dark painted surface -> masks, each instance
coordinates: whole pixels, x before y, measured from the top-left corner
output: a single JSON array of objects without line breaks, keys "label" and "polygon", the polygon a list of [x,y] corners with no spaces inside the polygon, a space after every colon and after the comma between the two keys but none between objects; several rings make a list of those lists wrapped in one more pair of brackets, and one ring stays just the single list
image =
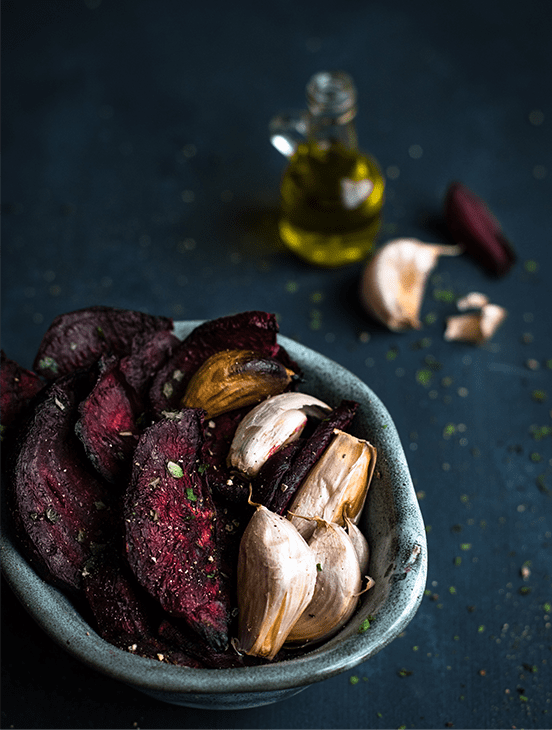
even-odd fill
[{"label": "dark painted surface", "polygon": [[[367,663],[277,705],[240,712],[215,713],[163,705],[78,665],[36,628],[5,586],[2,595],[3,727],[237,727],[244,728],[549,727],[552,713],[551,547],[552,543],[552,439],[534,430],[552,424],[552,343],[550,321],[552,132],[550,8],[543,2],[375,2],[242,4],[88,0],[37,2],[3,2],[3,165],[2,346],[8,355],[29,368],[43,333],[56,314],[98,303],[132,308],[182,319],[209,318],[253,307],[278,312],[282,332],[340,362],[368,383],[388,407],[403,441],[428,529],[429,593],[405,634]],[[267,122],[279,109],[302,106],[304,85],[313,72],[342,67],[354,77],[359,90],[358,132],[361,145],[378,158],[389,179],[382,242],[395,236],[415,236],[426,241],[443,240],[435,225],[448,183],[460,179],[488,202],[518,252],[518,263],[504,279],[493,279],[468,257],[442,259],[428,285],[422,315],[434,320],[420,331],[393,335],[371,321],[357,305],[359,265],[328,272],[308,267],[280,248],[275,231],[279,179],[285,160],[268,144]],[[510,312],[508,318],[489,343],[479,347],[443,341],[444,321],[456,308],[438,294],[481,291]]]}]

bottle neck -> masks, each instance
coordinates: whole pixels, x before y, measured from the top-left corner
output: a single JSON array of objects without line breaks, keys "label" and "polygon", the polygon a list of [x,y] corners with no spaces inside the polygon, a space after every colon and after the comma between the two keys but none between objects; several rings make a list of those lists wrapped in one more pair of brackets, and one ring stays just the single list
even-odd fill
[{"label": "bottle neck", "polygon": [[346,116],[349,118],[344,119],[345,115],[338,116],[320,115],[314,115],[309,112],[308,137],[307,135],[308,142],[322,148],[341,146],[349,150],[358,151],[358,142],[355,124],[354,123],[354,114]]},{"label": "bottle neck", "polygon": [[356,115],[356,89],[350,76],[342,72],[321,72],[314,75],[310,80],[307,86],[308,118],[308,141],[317,145],[322,148],[340,145],[355,151],[358,147],[356,129],[353,121]]}]

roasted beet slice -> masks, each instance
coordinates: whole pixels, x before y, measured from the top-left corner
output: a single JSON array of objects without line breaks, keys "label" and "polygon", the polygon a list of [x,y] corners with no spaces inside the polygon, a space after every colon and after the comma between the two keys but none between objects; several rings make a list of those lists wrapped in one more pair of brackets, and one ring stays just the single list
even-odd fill
[{"label": "roasted beet slice", "polygon": [[138,442],[140,429],[137,423],[143,411],[143,405],[136,393],[127,383],[121,372],[119,359],[114,355],[100,360],[100,372],[97,382],[89,395],[79,406],[80,417],[75,426],[75,431],[82,442],[87,456],[102,477],[111,483],[123,483],[130,475],[132,454]]},{"label": "roasted beet slice", "polygon": [[142,395],[149,386],[152,379],[158,370],[172,354],[181,341],[170,330],[163,330],[153,333],[137,334],[132,341],[131,352],[121,360],[121,369],[129,385],[133,387],[138,394]]},{"label": "roasted beet slice", "polygon": [[299,439],[288,444],[269,457],[251,483],[252,491],[252,501],[268,507],[274,503],[277,490],[286,492],[287,488],[286,476],[292,467],[294,460],[298,452],[302,450],[306,442],[306,439]]},{"label": "roasted beet slice", "polygon": [[44,386],[44,382],[33,372],[24,368],[12,359],[8,358],[2,349],[1,354],[0,387],[1,423],[2,430],[17,422],[31,400]]},{"label": "roasted beet slice", "polygon": [[358,402],[345,400],[318,424],[311,436],[307,439],[298,453],[293,456],[288,470],[278,475],[280,479],[279,486],[274,490],[272,499],[268,506],[272,511],[283,515],[293,496],[332,439],[334,429],[346,430],[353,418],[358,407]]},{"label": "roasted beet slice", "polygon": [[291,361],[287,353],[276,341],[278,326],[274,314],[257,311],[252,311],[208,321],[197,327],[185,338],[162,369],[155,376],[150,392],[150,398],[153,409],[159,414],[166,410],[178,409],[191,377],[204,361],[217,352],[229,349],[239,349],[257,351],[261,356],[274,357],[298,373],[300,369]]},{"label": "roasted beet slice", "polygon": [[107,484],[96,476],[84,457],[82,446],[74,434],[78,403],[88,393],[93,381],[88,373],[78,372],[60,379],[49,387],[26,425],[15,462],[11,498],[17,531],[31,563],[44,579],[72,592],[80,588],[82,568],[97,546],[106,542],[112,531],[112,512],[109,506]]},{"label": "roasted beet slice", "polygon": [[34,370],[48,379],[54,379],[79,367],[91,365],[103,354],[109,353],[123,356],[130,353],[134,335],[152,333],[163,330],[171,330],[173,326],[172,319],[140,312],[104,306],[94,306],[88,308],[60,315],[55,318],[45,334],[39,347],[33,366]]},{"label": "roasted beet slice", "polygon": [[170,615],[181,617],[214,649],[221,650],[227,645],[230,609],[228,588],[221,571],[221,558],[216,541],[216,510],[200,469],[201,459],[202,410],[186,409],[173,417],[164,419],[145,430],[134,453],[132,477],[124,499],[127,556],[131,567],[141,585],[154,597]]},{"label": "roasted beet slice", "polygon": [[83,572],[83,585],[85,598],[93,616],[98,633],[108,642],[122,649],[138,655],[170,663],[200,668],[203,664],[185,651],[183,647],[176,647],[159,638],[156,631],[162,612],[159,606],[138,584],[128,565],[119,551],[117,542],[106,547],[88,561]]}]

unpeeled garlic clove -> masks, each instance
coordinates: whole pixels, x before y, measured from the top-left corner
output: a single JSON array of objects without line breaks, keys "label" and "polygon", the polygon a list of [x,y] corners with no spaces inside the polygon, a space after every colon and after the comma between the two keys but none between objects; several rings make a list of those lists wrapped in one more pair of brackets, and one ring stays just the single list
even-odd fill
[{"label": "unpeeled garlic clove", "polygon": [[317,568],[316,583],[312,599],[290,631],[287,641],[292,642],[317,641],[331,637],[348,621],[357,606],[362,585],[362,576],[355,548],[351,539],[342,526],[322,520],[316,520],[313,534],[309,541],[309,545],[315,556]]},{"label": "unpeeled garlic clove", "polygon": [[307,422],[308,416],[323,418],[331,409],[326,403],[308,394],[293,392],[287,392],[264,400],[243,417],[237,429],[230,448],[228,458],[229,466],[251,478],[255,476],[270,456],[284,446],[299,438]]},{"label": "unpeeled garlic clove", "polygon": [[264,356],[249,350],[225,350],[216,353],[207,359],[196,372],[191,379],[181,402],[182,407],[204,408],[209,419],[228,411],[257,403],[268,396],[281,393],[288,387],[295,374],[276,359]]},{"label": "unpeeled garlic clove", "polygon": [[445,255],[452,256],[462,254],[462,247],[425,243],[413,238],[403,238],[390,241],[376,252],[363,271],[360,288],[360,299],[369,314],[394,331],[421,328],[420,314],[428,276],[437,264],[439,257]]},{"label": "unpeeled garlic clove", "polygon": [[479,312],[461,314],[450,316],[447,320],[444,336],[445,340],[465,341],[475,344],[482,344],[491,338],[503,322],[507,315],[506,310],[498,305],[492,304],[485,304]]},{"label": "unpeeled garlic clove", "polygon": [[345,528],[350,539],[355,549],[360,567],[361,574],[364,576],[368,568],[370,553],[368,542],[363,533],[353,521],[347,516],[345,516]]},{"label": "unpeeled garlic clove", "polygon": [[289,508],[289,518],[307,541],[314,532],[315,526],[311,519],[316,517],[345,526],[345,516],[356,524],[364,505],[375,466],[377,454],[376,449],[369,442],[335,428],[334,437],[297,492]]},{"label": "unpeeled garlic clove", "polygon": [[259,505],[248,523],[240,543],[237,571],[237,584],[239,619],[239,633],[238,648],[246,654],[273,659],[284,643],[291,629],[310,602],[314,593],[317,574],[315,554],[292,524],[286,519]]}]

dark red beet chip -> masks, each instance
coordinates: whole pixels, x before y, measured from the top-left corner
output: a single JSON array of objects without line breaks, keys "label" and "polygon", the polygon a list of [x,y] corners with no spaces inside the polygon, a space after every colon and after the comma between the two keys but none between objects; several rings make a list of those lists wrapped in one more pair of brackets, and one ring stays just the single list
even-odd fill
[{"label": "dark red beet chip", "polygon": [[8,358],[2,349],[1,354],[0,385],[0,407],[2,432],[12,424],[16,424],[32,399],[44,386],[44,382],[33,372],[24,368],[12,359]]},{"label": "dark red beet chip", "polygon": [[516,261],[516,255],[511,244],[502,232],[500,224],[491,212],[485,202],[464,185],[458,182],[454,182],[449,187],[446,194],[444,206],[446,223],[454,241],[465,249],[467,253],[477,260],[489,271],[499,276],[505,275]]},{"label": "dark red beet chip", "polygon": [[186,409],[172,418],[165,418],[144,431],[134,454],[132,478],[124,499],[127,556],[131,567],[140,584],[158,601],[167,613],[184,619],[213,649],[224,649],[228,642],[228,629],[230,617],[230,604],[228,588],[221,570],[221,557],[216,541],[216,526],[217,514],[210,494],[199,468],[201,464],[202,410]]},{"label": "dark red beet chip", "polygon": [[89,373],[78,372],[62,378],[49,386],[25,428],[17,455],[10,495],[17,532],[31,563],[44,579],[71,592],[80,588],[83,567],[97,545],[107,542],[112,532],[112,512],[109,506],[107,485],[93,471],[85,459],[81,445],[74,433],[78,402],[89,392],[92,380]]},{"label": "dark red beet chip", "polygon": [[274,315],[264,312],[252,311],[208,321],[197,327],[185,338],[162,369],[155,376],[150,392],[150,400],[153,408],[159,415],[165,410],[178,409],[191,377],[204,361],[217,352],[229,349],[243,349],[258,352],[261,356],[274,357],[294,371],[299,372],[298,367],[292,363],[284,349],[279,346],[276,340],[278,326]]},{"label": "dark red beet chip", "polygon": [[54,379],[77,368],[91,365],[104,354],[115,354],[121,357],[130,353],[133,339],[138,334],[144,335],[163,330],[172,330],[173,322],[170,318],[155,316],[135,311],[103,306],[96,306],[57,316],[44,335],[33,365],[34,370],[48,379]]},{"label": "dark red beet chip", "polygon": [[152,379],[158,370],[172,354],[181,341],[170,330],[163,330],[156,332],[136,335],[132,341],[131,352],[121,360],[121,370],[129,385],[133,387],[136,392],[141,395],[148,389]]},{"label": "dark red beet chip", "polygon": [[125,481],[130,475],[132,454],[136,446],[141,430],[137,423],[143,411],[143,405],[136,393],[127,383],[121,372],[119,359],[114,355],[100,360],[100,372],[97,382],[89,395],[79,406],[80,417],[75,426],[75,430],[84,447],[86,454],[101,476],[111,483],[121,482],[125,486]]},{"label": "dark red beet chip", "polygon": [[273,496],[268,508],[279,514],[284,514],[293,497],[310,471],[316,463],[332,439],[334,429],[346,430],[353,419],[358,407],[358,402],[345,400],[318,424],[310,437],[306,439],[302,447],[292,459],[289,468],[280,478],[280,487],[274,490]]}]

